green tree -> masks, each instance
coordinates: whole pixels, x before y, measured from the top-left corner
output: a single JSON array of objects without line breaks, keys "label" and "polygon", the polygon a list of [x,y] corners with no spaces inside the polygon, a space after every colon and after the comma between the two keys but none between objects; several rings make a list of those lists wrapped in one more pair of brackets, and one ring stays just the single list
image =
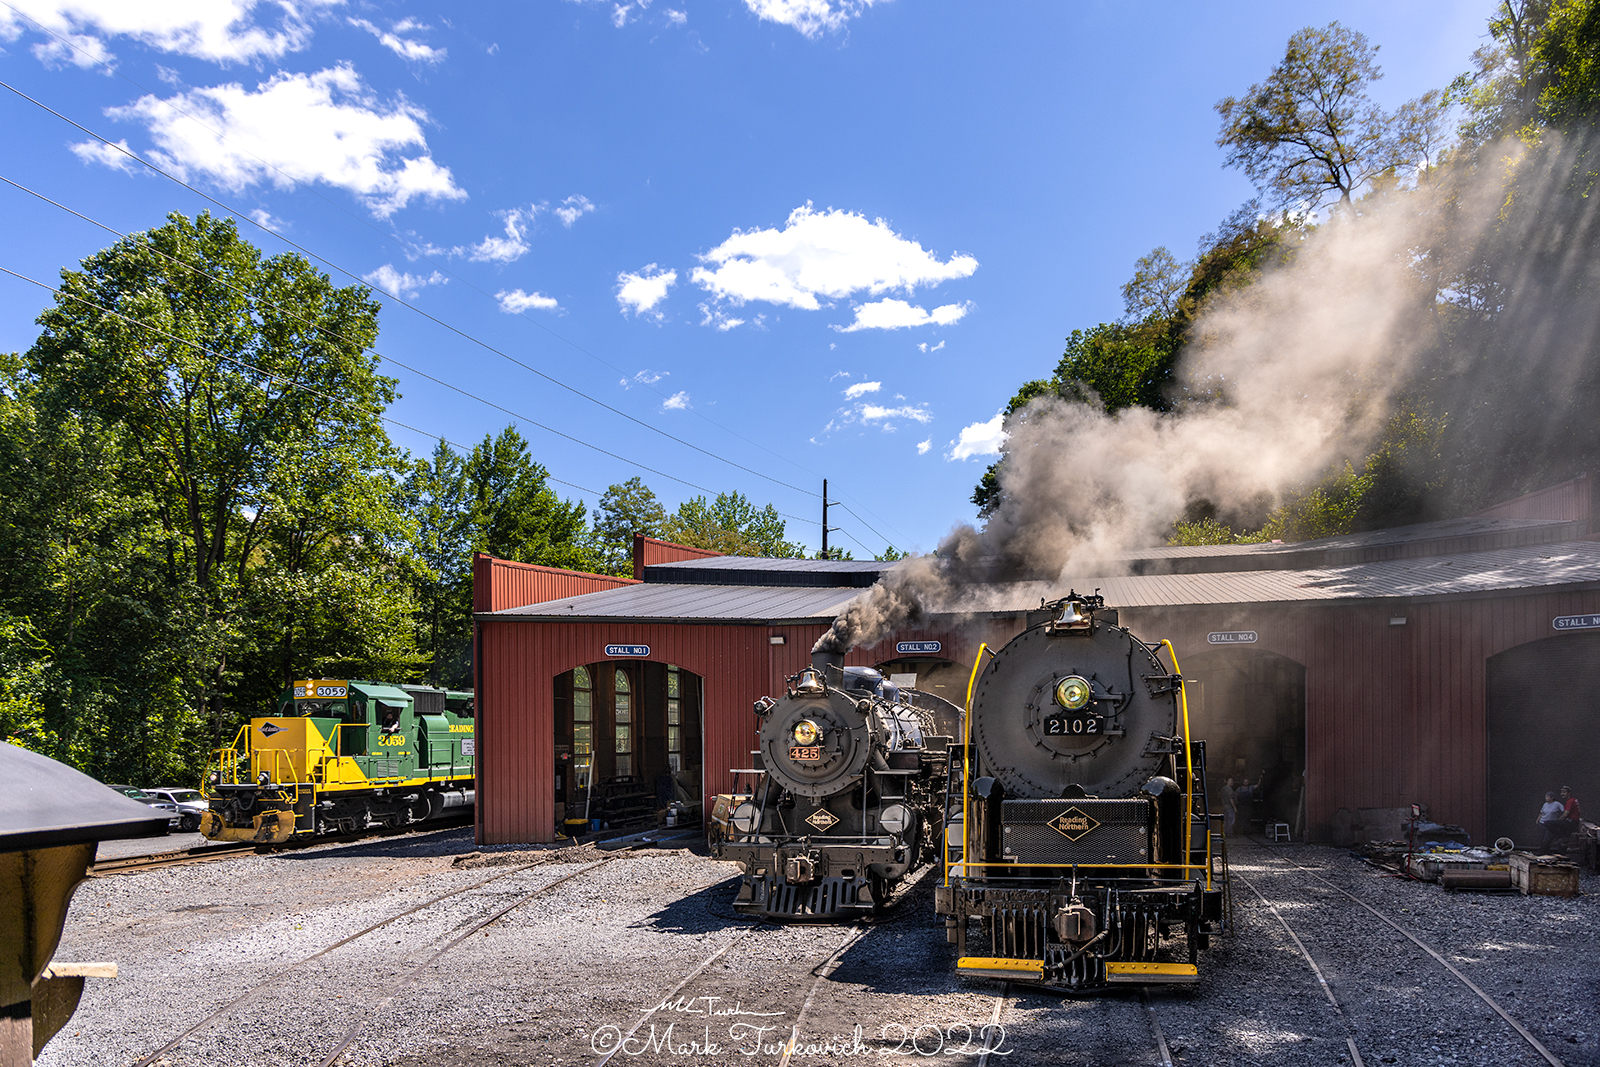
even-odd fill
[{"label": "green tree", "polygon": [[[337,287],[298,255],[265,256],[238,235],[232,220],[173,215],[163,227],[127,238],[61,275],[61,293],[39,319],[42,334],[10,376],[12,404],[0,474],[36,510],[26,518],[38,591],[29,593],[11,575],[3,595],[49,645],[55,683],[45,705],[64,755],[93,773],[165,778],[198,771],[200,752],[281,682],[286,627],[295,672],[325,662],[377,664],[403,672],[410,660],[411,602],[381,578],[405,527],[393,500],[395,453],[381,427],[381,409],[394,398],[393,381],[376,373],[377,306],[365,286]],[[295,621],[309,604],[328,617],[313,632]]]},{"label": "green tree", "polygon": [[1227,164],[1241,169],[1274,204],[1301,210],[1320,207],[1331,197],[1347,205],[1377,178],[1428,159],[1447,100],[1434,90],[1391,116],[1369,99],[1368,87],[1383,75],[1376,62],[1377,50],[1364,35],[1334,22],[1323,28],[1307,27],[1290,37],[1284,57],[1263,82],[1252,86],[1242,97],[1228,96],[1214,105],[1223,123],[1216,143],[1229,150]]},{"label": "green tree", "polygon": [[637,475],[624,482],[609,486],[597,506],[594,519],[594,535],[600,546],[603,561],[600,565],[606,573],[631,576],[633,535],[637,534],[660,539],[667,517],[665,509],[656,496]]},{"label": "green tree", "polygon": [[601,563],[588,531],[584,504],[562,500],[547,486],[548,470],[532,459],[527,441],[510,425],[497,436],[487,435],[465,460],[463,472],[473,549],[504,559],[547,566],[594,571]]},{"label": "green tree", "polygon": [[437,443],[430,458],[414,460],[405,483],[405,504],[416,525],[412,551],[419,604],[416,646],[428,656],[427,677],[432,684],[459,683],[467,666],[465,662],[471,639],[470,611],[462,612],[462,587],[470,587],[473,538],[463,459],[443,440]]},{"label": "green tree", "polygon": [[770,503],[758,511],[741,492],[720,493],[709,505],[704,496],[698,496],[682,503],[674,514],[667,516],[663,537],[674,542],[731,555],[756,556],[771,558],[804,558],[802,545],[785,541],[786,523]]}]

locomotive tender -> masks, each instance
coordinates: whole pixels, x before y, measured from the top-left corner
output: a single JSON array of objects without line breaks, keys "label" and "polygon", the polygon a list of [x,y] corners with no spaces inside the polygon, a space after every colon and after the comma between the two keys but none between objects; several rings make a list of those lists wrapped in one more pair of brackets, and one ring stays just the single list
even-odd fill
[{"label": "locomotive tender", "polygon": [[812,664],[791,677],[782,698],[763,697],[754,707],[760,722],[757,766],[734,774],[755,777],[751,791],[717,797],[709,833],[713,856],[738,862],[743,874],[734,909],[771,918],[815,920],[874,911],[886,902],[895,884],[934,854],[948,785],[947,753],[960,713],[958,707],[930,694],[901,690],[870,667],[842,667],[842,654],[816,652]]},{"label": "locomotive tender", "polygon": [[211,807],[202,818],[201,832],[210,839],[280,844],[296,836],[359,831],[372,826],[395,828],[470,807],[474,803],[475,711],[472,693],[418,686],[326,679],[295,682],[280,698],[278,715],[254,718],[242,727],[231,746],[216,751],[213,767],[201,788]]},{"label": "locomotive tender", "polygon": [[[1049,617],[1008,642],[985,667],[981,650],[969,686],[961,802],[947,825],[944,883],[936,889],[936,912],[946,917],[947,939],[956,946],[958,974],[1075,992],[1116,983],[1197,982],[1199,953],[1224,926],[1227,890],[1226,856],[1214,854],[1205,784],[1204,742],[1190,737],[1182,681],[1170,643],[1148,645],[1120,626],[1099,595],[1071,594],[1042,608]],[[1164,645],[1171,668],[1159,659]]]}]

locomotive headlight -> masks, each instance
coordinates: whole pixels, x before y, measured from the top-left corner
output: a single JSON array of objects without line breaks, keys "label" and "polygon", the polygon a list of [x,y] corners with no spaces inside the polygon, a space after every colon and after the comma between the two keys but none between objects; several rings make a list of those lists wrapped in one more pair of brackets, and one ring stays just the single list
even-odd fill
[{"label": "locomotive headlight", "polygon": [[813,721],[806,719],[799,722],[793,727],[793,737],[796,744],[802,746],[813,746],[819,741],[822,735],[822,728]]},{"label": "locomotive headlight", "polygon": [[903,804],[892,804],[882,810],[879,817],[880,828],[892,834],[899,834],[904,832],[910,824],[911,818],[911,813]]},{"label": "locomotive headlight", "polygon": [[753,833],[756,828],[758,817],[757,808],[752,804],[747,802],[741,804],[736,807],[731,817],[731,821],[735,830],[743,834]]},{"label": "locomotive headlight", "polygon": [[1055,687],[1055,700],[1062,707],[1072,711],[1080,710],[1088,704],[1092,695],[1092,687],[1088,681],[1078,676],[1069,676],[1060,680]]}]

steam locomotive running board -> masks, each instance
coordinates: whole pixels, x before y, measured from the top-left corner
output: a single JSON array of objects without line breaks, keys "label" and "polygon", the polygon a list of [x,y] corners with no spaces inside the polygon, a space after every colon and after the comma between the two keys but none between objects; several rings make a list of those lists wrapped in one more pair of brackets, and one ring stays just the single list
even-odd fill
[{"label": "steam locomotive running board", "polygon": [[1139,984],[1165,984],[1178,983],[1182,984],[1199,982],[1198,968],[1195,964],[1119,961],[1107,961],[1106,966],[1106,980],[1108,984],[1126,983]]}]

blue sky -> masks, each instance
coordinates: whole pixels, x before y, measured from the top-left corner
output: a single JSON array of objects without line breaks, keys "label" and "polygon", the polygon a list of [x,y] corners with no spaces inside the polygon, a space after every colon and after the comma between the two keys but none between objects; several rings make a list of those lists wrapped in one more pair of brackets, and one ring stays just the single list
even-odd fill
[{"label": "blue sky", "polygon": [[[961,3],[930,0],[653,0],[446,5],[228,0],[3,0],[0,6],[0,79],[81,125],[163,166],[269,230],[242,223],[245,236],[275,253],[287,238],[326,258],[333,280],[386,289],[379,352],[531,420],[521,428],[563,494],[584,501],[637,473],[667,503],[735,488],[789,516],[789,538],[818,545],[821,478],[848,510],[831,512],[832,541],[865,558],[885,545],[930,551],[952,524],[974,518],[968,499],[994,441],[983,429],[1023,380],[1049,375],[1067,332],[1121,315],[1120,289],[1137,257],[1163,243],[1181,257],[1253,192],[1241,174],[1223,169],[1213,103],[1263,78],[1295,29],[1339,20],[1381,45],[1377,100],[1390,108],[1467,70],[1493,3]],[[0,91],[0,174],[124,233],[209,206],[202,197],[140,167],[12,92]],[[0,266],[44,281],[114,240],[108,233],[1,184]],[[512,416],[390,364],[403,396],[389,412],[398,444],[425,453],[436,437],[471,445]],[[27,348],[48,293],[0,274],[0,351]]]}]

